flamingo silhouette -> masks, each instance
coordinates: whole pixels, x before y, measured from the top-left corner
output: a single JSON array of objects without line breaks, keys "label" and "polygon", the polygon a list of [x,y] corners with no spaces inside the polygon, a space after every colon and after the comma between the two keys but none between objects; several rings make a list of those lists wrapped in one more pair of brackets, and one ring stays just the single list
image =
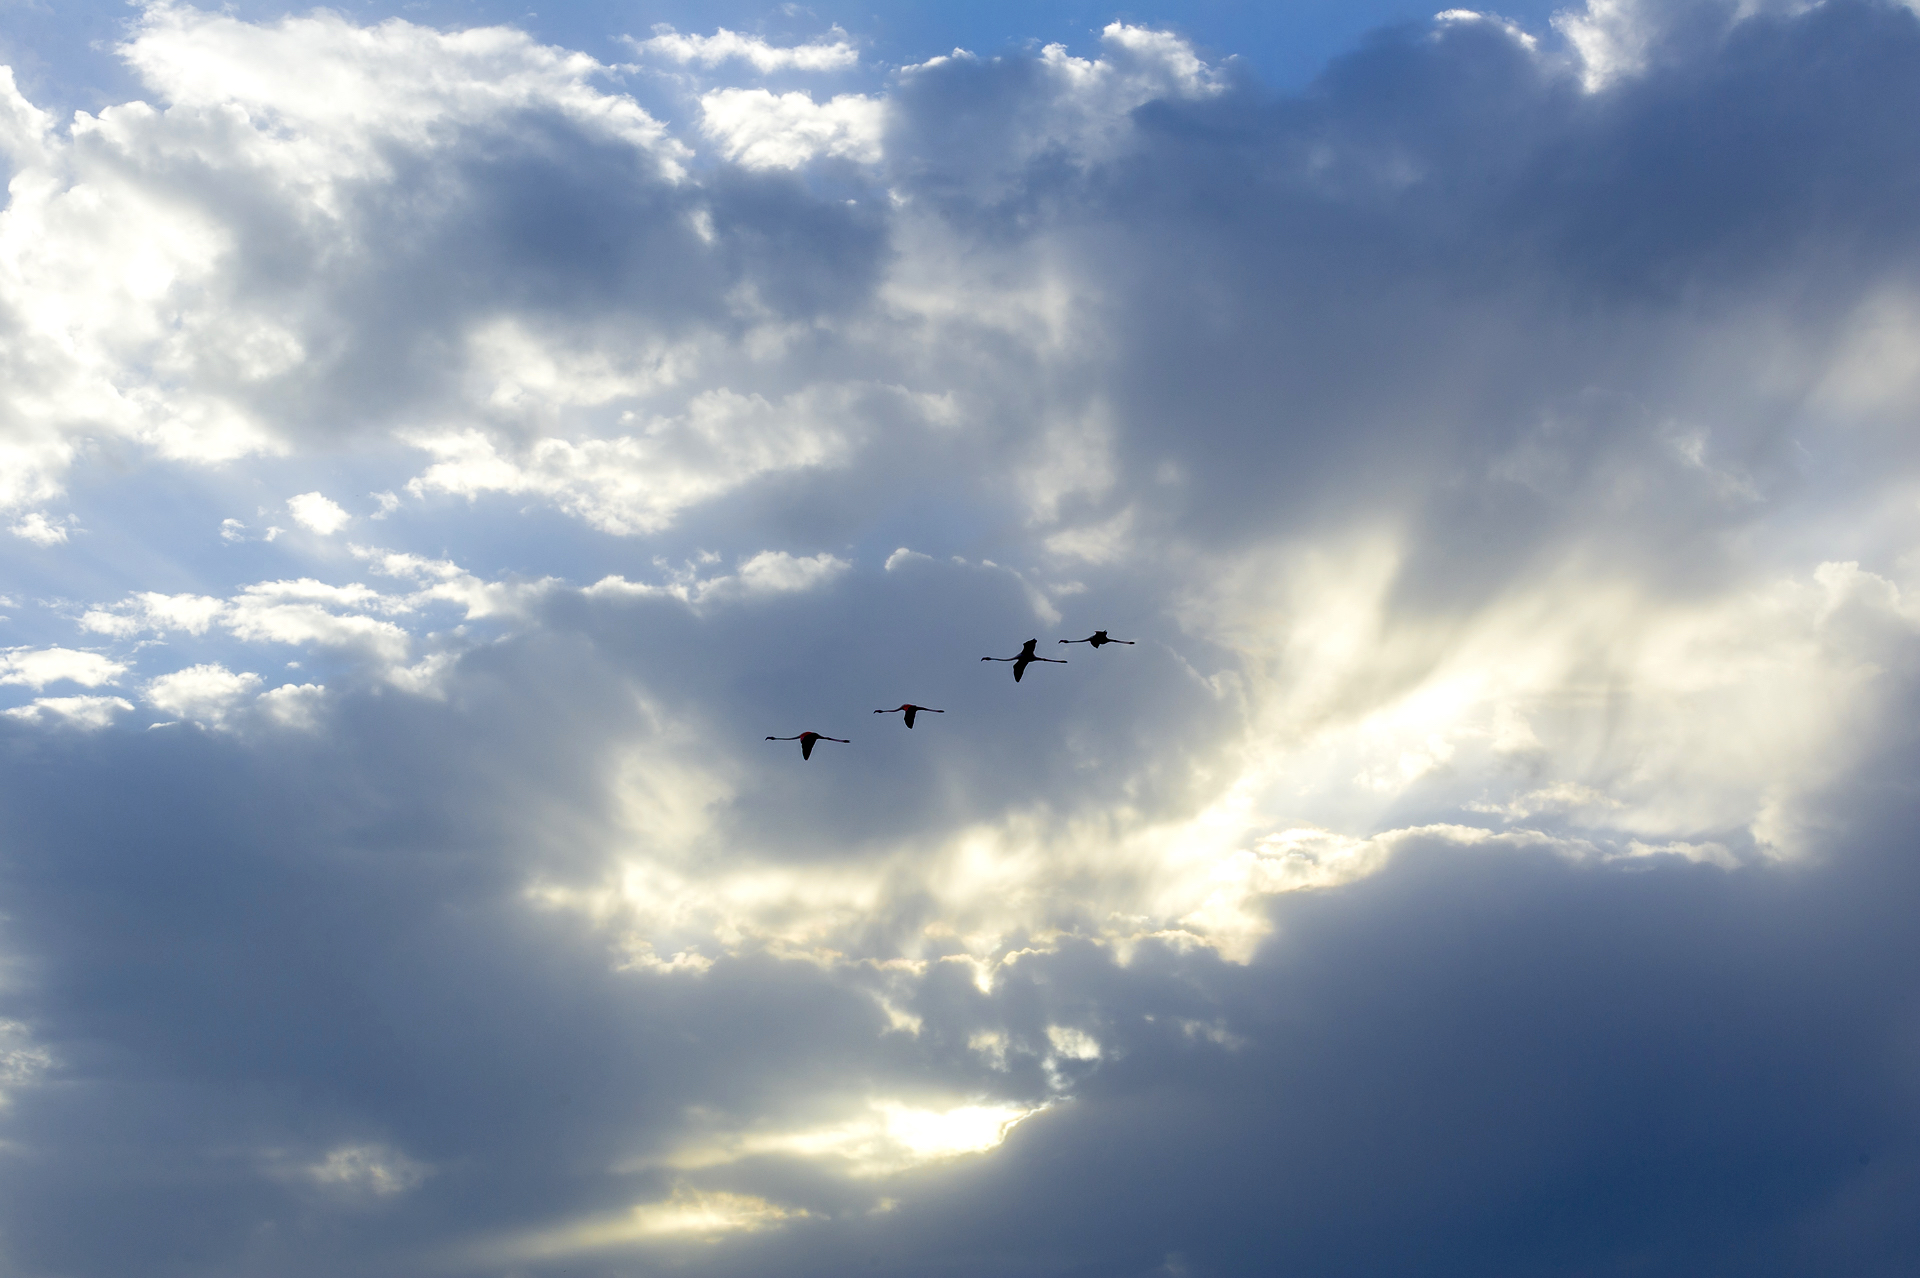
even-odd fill
[{"label": "flamingo silhouette", "polygon": [[1020,681],[1027,666],[1034,662],[1048,662],[1058,664],[1068,664],[1064,660],[1038,657],[1035,651],[1037,639],[1030,639],[1025,642],[1018,656],[1005,658],[982,657],[981,661],[991,661],[1014,662],[1013,674],[1016,682]]},{"label": "flamingo silhouette", "polygon": [[897,708],[888,710],[875,710],[874,713],[899,713],[904,712],[904,721],[907,728],[912,729],[917,712],[944,713],[944,711],[907,703]]},{"label": "flamingo silhouette", "polygon": [[833,741],[845,744],[851,740],[827,737],[816,732],[808,731],[792,737],[785,737],[767,736],[765,740],[782,741],[798,740],[801,744],[803,760],[810,759],[811,751],[816,742],[822,740]]},{"label": "flamingo silhouette", "polygon": [[1113,639],[1108,636],[1108,632],[1104,629],[1096,631],[1090,638],[1078,640],[1059,640],[1061,644],[1076,643],[1087,643],[1096,649],[1104,644],[1111,643],[1118,643],[1131,645],[1137,642]]}]

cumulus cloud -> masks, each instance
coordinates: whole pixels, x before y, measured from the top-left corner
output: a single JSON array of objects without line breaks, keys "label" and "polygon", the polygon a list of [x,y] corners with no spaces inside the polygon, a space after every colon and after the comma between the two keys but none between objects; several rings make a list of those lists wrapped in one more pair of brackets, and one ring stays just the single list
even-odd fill
[{"label": "cumulus cloud", "polygon": [[812,557],[796,557],[786,552],[766,550],[741,562],[736,572],[700,576],[698,564],[668,571],[669,580],[663,584],[636,583],[612,574],[583,591],[588,598],[621,598],[670,597],[694,607],[711,601],[804,592],[826,584],[847,571],[851,564],[825,551]]},{"label": "cumulus cloud", "polygon": [[54,647],[43,649],[18,648],[0,651],[0,684],[21,684],[38,690],[53,682],[70,681],[89,688],[111,683],[127,671],[127,666],[95,652]]},{"label": "cumulus cloud", "polygon": [[762,73],[784,70],[833,71],[851,68],[858,62],[858,51],[846,32],[837,26],[831,27],[828,39],[817,39],[791,46],[775,46],[761,37],[737,33],[721,26],[713,35],[681,34],[668,24],[655,24],[652,37],[642,41],[627,37],[637,52],[684,64],[696,64],[713,67],[734,59],[745,61]]},{"label": "cumulus cloud", "polygon": [[287,506],[295,521],[310,530],[323,536],[330,535],[346,525],[352,519],[345,510],[319,492],[310,492],[288,499]]},{"label": "cumulus cloud", "polygon": [[325,686],[316,684],[285,684],[261,694],[257,700],[258,707],[269,720],[283,727],[312,731],[319,727],[319,713],[325,698]]},{"label": "cumulus cloud", "polygon": [[144,690],[147,702],[163,713],[217,727],[222,725],[241,701],[251,696],[261,682],[261,676],[251,672],[234,672],[216,663],[192,666],[152,680]]},{"label": "cumulus cloud", "polygon": [[[467,620],[519,618],[555,583],[551,580],[486,582],[449,560],[430,560],[414,554],[350,545],[349,552],[378,574],[412,585],[412,589],[391,594],[359,581],[338,585],[308,577],[250,583],[228,598],[138,592],[115,604],[85,610],[79,618],[80,629],[122,640],[181,633],[198,637],[221,632],[244,643],[288,645],[356,658],[379,677],[418,692],[430,689],[441,658],[433,654],[413,664],[423,622],[430,622],[436,605],[452,605]],[[121,673],[127,668],[91,654],[53,650],[20,656],[20,683],[33,671],[46,678],[83,676],[65,671]],[[284,712],[300,719],[308,714],[289,701]]]},{"label": "cumulus cloud", "polygon": [[828,413],[847,410],[850,394],[828,387],[777,407],[758,395],[740,395],[724,388],[702,393],[689,403],[685,415],[648,421],[642,433],[576,442],[557,438],[541,439],[517,455],[503,455],[493,440],[477,432],[416,436],[412,442],[437,460],[408,485],[417,496],[439,491],[471,498],[490,492],[545,495],[596,527],[611,533],[653,532],[668,526],[681,511],[769,472],[829,465],[846,455],[847,428],[826,418]]},{"label": "cumulus cloud", "polygon": [[808,94],[797,91],[776,95],[762,89],[726,88],[702,96],[703,130],[718,143],[725,156],[750,168],[797,168],[819,155],[848,158],[857,162],[872,163],[880,160],[885,108],[882,102],[857,94],[843,94],[818,104]]},{"label": "cumulus cloud", "polygon": [[131,703],[118,696],[37,697],[27,705],[8,709],[2,713],[21,721],[56,724],[88,730],[105,728],[112,723],[117,715],[135,708]]},{"label": "cumulus cloud", "polygon": [[[510,137],[523,122],[552,115],[587,149],[610,147],[639,161],[641,184],[677,182],[684,150],[633,99],[595,84],[605,69],[586,56],[549,48],[505,28],[443,33],[397,21],[364,29],[326,11],[261,26],[182,5],[149,4],[119,52],[165,105],[131,102],[79,117],[65,135],[19,126],[45,141],[16,152],[17,182],[0,231],[8,265],[0,306],[12,331],[0,436],[11,460],[0,502],[11,506],[57,495],[78,439],[102,432],[183,461],[212,462],[283,450],[308,431],[328,431],[349,400],[376,414],[406,398],[405,353],[342,327],[342,303],[369,279],[404,271],[366,237],[382,215],[378,192],[425,168],[447,172],[460,138],[492,128]],[[221,172],[251,191],[248,219],[209,184],[177,181],[187,172]],[[18,103],[10,118],[34,120]]]},{"label": "cumulus cloud", "polygon": [[37,511],[28,513],[11,525],[10,530],[15,536],[44,548],[67,543],[69,531],[66,521],[51,520],[42,512]]}]

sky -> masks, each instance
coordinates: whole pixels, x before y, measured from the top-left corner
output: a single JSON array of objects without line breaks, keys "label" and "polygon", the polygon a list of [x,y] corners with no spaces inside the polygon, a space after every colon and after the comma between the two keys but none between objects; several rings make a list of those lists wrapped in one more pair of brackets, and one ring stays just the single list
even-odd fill
[{"label": "sky", "polygon": [[[1920,794],[1920,15],[1890,0],[1601,0],[1482,13],[1394,5],[571,5],[558,13],[432,0],[416,5],[5,4],[0,16],[0,895],[0,1272],[9,1276],[640,1276],[1907,1275],[1920,1257]],[[1029,639],[1061,665],[997,665]]]}]

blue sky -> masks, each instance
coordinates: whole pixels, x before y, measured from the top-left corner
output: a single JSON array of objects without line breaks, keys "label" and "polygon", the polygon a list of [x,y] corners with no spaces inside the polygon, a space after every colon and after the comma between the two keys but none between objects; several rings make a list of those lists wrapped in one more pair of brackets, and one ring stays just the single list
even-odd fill
[{"label": "blue sky", "polygon": [[[1906,1274],[1920,1251],[1912,712],[1920,689],[1920,250],[1910,210],[1920,150],[1920,18],[1900,4],[1598,0],[1487,13],[1366,6],[675,8],[8,6],[0,91],[0,957],[0,1271],[25,1275],[601,1275]],[[1031,639],[1066,665],[985,665]],[[800,757],[803,729],[852,740]],[[1129,646],[1060,646],[1105,628]]]}]

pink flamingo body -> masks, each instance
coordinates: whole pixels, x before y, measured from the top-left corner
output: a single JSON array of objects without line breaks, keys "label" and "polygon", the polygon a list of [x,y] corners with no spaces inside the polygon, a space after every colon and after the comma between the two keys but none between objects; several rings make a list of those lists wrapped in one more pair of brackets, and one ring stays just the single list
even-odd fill
[{"label": "pink flamingo body", "polygon": [[905,703],[898,708],[887,710],[875,710],[874,713],[904,713],[905,726],[909,729],[913,728],[915,717],[918,712],[945,713],[944,711],[909,703]]},{"label": "pink flamingo body", "polygon": [[850,739],[840,739],[828,737],[816,732],[809,731],[790,737],[767,736],[765,740],[782,741],[798,740],[801,744],[803,760],[810,758],[812,748],[817,741],[824,740],[846,744],[850,743]]},{"label": "pink flamingo body", "polygon": [[1037,639],[1030,639],[1025,642],[1018,656],[1006,658],[982,657],[982,661],[1014,662],[1014,678],[1016,682],[1020,681],[1028,665],[1034,662],[1047,662],[1057,664],[1068,664],[1064,660],[1038,657],[1035,651]]}]

